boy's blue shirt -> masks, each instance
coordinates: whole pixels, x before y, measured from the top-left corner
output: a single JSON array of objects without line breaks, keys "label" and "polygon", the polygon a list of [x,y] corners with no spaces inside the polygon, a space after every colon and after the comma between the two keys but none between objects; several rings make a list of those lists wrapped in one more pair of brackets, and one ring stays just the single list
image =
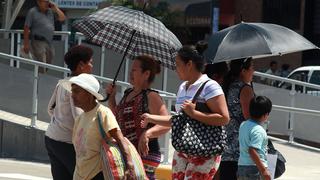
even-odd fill
[{"label": "boy's blue shirt", "polygon": [[251,158],[249,152],[249,147],[255,148],[257,152],[259,155],[261,162],[265,165],[263,166],[267,167],[267,134],[265,130],[260,123],[256,121],[251,119],[247,119],[249,120],[242,122],[241,126],[240,124],[239,134],[240,156],[238,161],[238,165],[252,165],[257,166]]}]

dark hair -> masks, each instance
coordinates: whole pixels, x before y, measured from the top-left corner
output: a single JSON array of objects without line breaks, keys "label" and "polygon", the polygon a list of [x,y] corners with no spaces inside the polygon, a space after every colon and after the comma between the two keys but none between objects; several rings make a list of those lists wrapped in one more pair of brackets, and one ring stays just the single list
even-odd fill
[{"label": "dark hair", "polygon": [[229,67],[229,71],[225,77],[222,86],[227,98],[227,94],[229,89],[230,84],[234,82],[235,80],[239,78],[240,74],[243,69],[247,70],[250,68],[251,64],[252,58],[241,58],[243,59],[232,60],[230,63]]},{"label": "dark hair", "polygon": [[275,61],[271,61],[270,63],[270,67],[277,64],[277,62]]},{"label": "dark hair", "polygon": [[205,41],[201,41],[203,40],[199,41],[196,43],[196,49],[200,55],[203,55],[204,51],[208,48],[208,43]]},{"label": "dark hair", "polygon": [[146,55],[141,55],[136,57],[133,59],[139,61],[141,65],[140,66],[142,70],[142,72],[149,71],[150,71],[150,75],[148,79],[148,82],[151,83],[154,81],[155,75],[161,73],[160,62],[155,60],[152,56]]},{"label": "dark hair", "polygon": [[186,64],[191,60],[195,65],[196,69],[200,72],[202,72],[204,67],[204,63],[205,63],[203,58],[196,49],[195,46],[189,45],[185,45],[178,51],[178,55],[185,64]]},{"label": "dark hair", "polygon": [[68,67],[71,71],[75,71],[79,63],[82,62],[86,63],[92,58],[93,54],[93,50],[90,48],[83,45],[78,45],[71,47],[65,55],[64,58],[64,60]]},{"label": "dark hair", "polygon": [[266,114],[269,114],[271,111],[272,107],[272,103],[270,99],[265,96],[256,96],[251,99],[249,107],[249,111],[251,118],[259,118]]},{"label": "dark hair", "polygon": [[288,70],[290,66],[289,64],[282,64],[281,69],[284,70]]},{"label": "dark hair", "polygon": [[224,77],[228,72],[228,66],[226,62],[218,62],[220,63],[211,64],[207,64],[205,67],[204,74],[207,74],[209,78],[212,78],[215,74],[220,77]]}]

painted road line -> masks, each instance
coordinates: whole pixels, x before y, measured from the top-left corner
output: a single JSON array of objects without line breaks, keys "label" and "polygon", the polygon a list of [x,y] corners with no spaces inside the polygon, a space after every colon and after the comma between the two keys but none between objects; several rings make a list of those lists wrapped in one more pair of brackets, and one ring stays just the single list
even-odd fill
[{"label": "painted road line", "polygon": [[51,180],[53,179],[40,177],[28,175],[15,173],[0,173],[0,178],[8,178],[12,179],[25,180]]}]

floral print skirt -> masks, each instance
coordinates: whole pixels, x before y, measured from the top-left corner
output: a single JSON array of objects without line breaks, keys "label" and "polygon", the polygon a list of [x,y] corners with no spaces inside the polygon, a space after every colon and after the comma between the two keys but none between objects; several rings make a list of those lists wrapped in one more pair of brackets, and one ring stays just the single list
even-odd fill
[{"label": "floral print skirt", "polygon": [[208,158],[203,157],[189,156],[183,153],[182,153],[175,151],[174,153],[172,165],[172,171],[173,169],[172,178],[174,180],[186,180],[190,179],[203,180],[212,180],[219,167],[221,161],[221,157],[220,155]]}]

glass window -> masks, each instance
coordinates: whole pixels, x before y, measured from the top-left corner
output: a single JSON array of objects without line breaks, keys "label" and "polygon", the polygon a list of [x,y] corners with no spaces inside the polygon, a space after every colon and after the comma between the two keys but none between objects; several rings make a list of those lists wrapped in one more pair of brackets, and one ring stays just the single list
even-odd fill
[{"label": "glass window", "polygon": [[310,83],[311,83],[315,84],[320,85],[320,71],[313,71],[312,75],[310,79]]},{"label": "glass window", "polygon": [[[300,81],[307,82],[308,78],[308,75],[309,71],[298,71],[294,73],[287,78],[291,79],[298,80]],[[279,86],[282,88],[286,88],[285,89],[291,90],[291,83],[283,83]],[[303,87],[298,85],[295,86],[296,91],[301,92],[303,91]]]}]

